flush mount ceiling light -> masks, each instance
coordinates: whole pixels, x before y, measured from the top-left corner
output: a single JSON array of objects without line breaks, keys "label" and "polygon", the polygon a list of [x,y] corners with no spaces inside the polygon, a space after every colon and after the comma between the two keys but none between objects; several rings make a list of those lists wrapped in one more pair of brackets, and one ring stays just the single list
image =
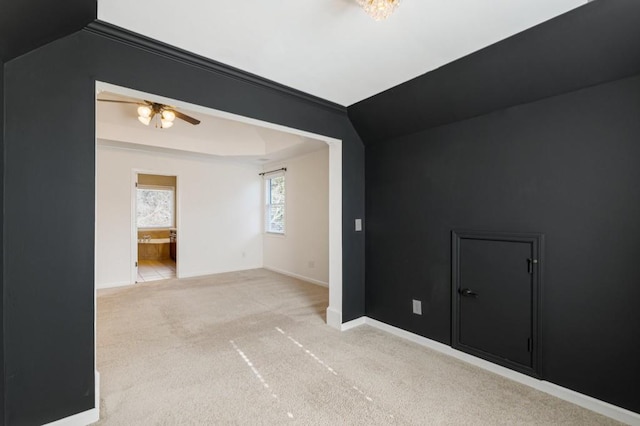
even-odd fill
[{"label": "flush mount ceiling light", "polygon": [[379,21],[383,20],[390,16],[400,4],[400,0],[357,0],[358,4],[364,9],[366,13],[370,15],[374,20]]},{"label": "flush mount ceiling light", "polygon": [[138,119],[144,125],[148,126],[154,118],[156,118],[155,125],[156,128],[166,129],[172,127],[176,118],[183,120],[191,124],[196,125],[201,121],[178,111],[173,107],[163,104],[147,101],[141,101],[137,102],[106,99],[98,99],[98,101],[107,102],[131,104],[140,105],[137,109]]}]

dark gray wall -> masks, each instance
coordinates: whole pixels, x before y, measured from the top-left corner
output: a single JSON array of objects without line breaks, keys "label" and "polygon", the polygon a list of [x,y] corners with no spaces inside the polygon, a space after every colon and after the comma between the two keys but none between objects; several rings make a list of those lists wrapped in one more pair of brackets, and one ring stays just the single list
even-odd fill
[{"label": "dark gray wall", "polygon": [[[4,424],[4,391],[5,387],[4,360],[4,294],[3,275],[4,245],[0,243],[0,386],[0,424]],[[0,58],[0,211],[3,211],[4,171],[4,63]],[[0,241],[3,241],[3,223],[0,223]]]},{"label": "dark gray wall", "polygon": [[88,31],[82,31],[13,60],[6,66],[5,211],[5,262],[4,281],[6,296],[4,300],[7,380],[6,393],[6,421],[11,424],[39,424],[92,408],[94,404],[94,301],[95,116],[95,80],[103,81],[341,139],[343,145],[343,321],[364,315],[364,234],[351,231],[352,219],[364,216],[364,149],[343,108],[307,98],[239,77],[233,73],[222,73],[176,60],[155,52]]},{"label": "dark gray wall", "polygon": [[[366,146],[366,315],[450,345],[451,335],[451,229],[460,228],[488,231],[541,232],[546,234],[546,260],[542,266],[545,280],[542,289],[542,378],[640,413],[637,384],[640,380],[640,318],[634,305],[640,294],[640,267],[633,259],[640,256],[640,184],[637,160],[640,156],[640,3],[633,0],[598,0],[350,107],[348,113]],[[424,316],[411,315],[411,299],[422,299]]]},{"label": "dark gray wall", "polygon": [[[4,158],[3,132],[4,126],[4,62],[19,56],[63,36],[77,31],[96,18],[97,8],[97,0],[62,0],[54,2],[46,0],[0,0],[0,58],[0,156],[2,183],[0,187],[0,212],[3,206]],[[0,381],[0,424],[4,424],[5,391],[4,358],[4,293],[2,264],[4,257],[0,246],[0,305],[2,309],[0,316]],[[0,240],[3,240],[2,225],[0,225]]]},{"label": "dark gray wall", "polygon": [[[451,229],[459,229],[544,233],[546,243],[541,305],[542,327],[542,379],[640,413],[637,385],[640,381],[640,319],[638,304],[640,293],[640,203],[640,75],[524,105],[366,146],[366,218],[366,313],[371,317],[450,345]],[[411,314],[411,299],[423,300],[423,316]]]},{"label": "dark gray wall", "polygon": [[0,0],[0,58],[7,61],[64,36],[79,30],[97,18],[97,0],[58,0],[53,2],[48,0]]}]

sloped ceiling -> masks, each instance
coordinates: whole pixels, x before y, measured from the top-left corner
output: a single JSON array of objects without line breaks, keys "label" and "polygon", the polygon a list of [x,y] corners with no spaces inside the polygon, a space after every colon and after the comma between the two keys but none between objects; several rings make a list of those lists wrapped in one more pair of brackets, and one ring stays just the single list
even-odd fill
[{"label": "sloped ceiling", "polygon": [[98,4],[98,19],[107,22],[252,73],[344,106],[348,106],[529,28],[584,4],[588,0],[404,0],[394,15],[384,22],[375,22],[362,11],[355,0],[268,0],[220,1],[185,0],[180,2],[165,0],[101,0]]},{"label": "sloped ceiling", "polygon": [[0,0],[0,59],[6,61],[82,28],[96,18],[249,72],[344,106],[348,106],[474,52],[584,4],[588,0],[404,0],[394,15],[384,22],[375,22],[364,13],[354,0],[273,1],[251,0],[231,2],[221,1],[184,0],[178,3],[168,0],[61,0],[56,2],[44,0]]},{"label": "sloped ceiling", "polygon": [[640,0],[598,0],[508,39],[492,45],[480,51],[349,107],[347,113],[365,143],[370,144],[414,133],[434,127],[594,85],[634,75],[640,73]]}]

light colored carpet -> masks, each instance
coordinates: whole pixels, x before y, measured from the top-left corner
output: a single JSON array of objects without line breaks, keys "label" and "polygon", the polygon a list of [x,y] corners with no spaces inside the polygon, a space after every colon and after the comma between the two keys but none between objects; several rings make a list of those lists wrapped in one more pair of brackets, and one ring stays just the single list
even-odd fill
[{"label": "light colored carpet", "polygon": [[457,425],[574,424],[578,425],[617,424],[610,419],[438,353],[366,326],[342,333],[325,326],[324,315],[328,300],[327,289],[264,270],[260,269],[197,278],[144,283],[125,288],[100,291],[98,299],[98,370],[101,374],[101,425],[213,425],[226,424],[259,425],[285,424],[322,425],[450,424]]}]

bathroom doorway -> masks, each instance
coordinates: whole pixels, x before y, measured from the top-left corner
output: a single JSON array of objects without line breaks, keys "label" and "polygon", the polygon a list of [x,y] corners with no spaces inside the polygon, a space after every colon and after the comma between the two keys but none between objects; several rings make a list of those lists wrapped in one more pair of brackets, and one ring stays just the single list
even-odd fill
[{"label": "bathroom doorway", "polygon": [[136,283],[169,279],[175,279],[177,275],[177,243],[178,239],[177,200],[177,176],[136,172],[135,179],[133,203],[135,210],[133,217],[134,236],[137,255],[135,278]]}]

